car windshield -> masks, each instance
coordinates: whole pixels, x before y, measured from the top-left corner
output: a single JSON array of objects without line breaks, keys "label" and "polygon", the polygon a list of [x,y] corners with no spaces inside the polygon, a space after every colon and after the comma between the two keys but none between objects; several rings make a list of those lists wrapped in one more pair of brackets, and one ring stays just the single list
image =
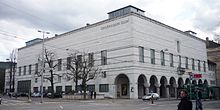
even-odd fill
[{"label": "car windshield", "polygon": [[151,96],[151,94],[147,94],[147,96]]}]

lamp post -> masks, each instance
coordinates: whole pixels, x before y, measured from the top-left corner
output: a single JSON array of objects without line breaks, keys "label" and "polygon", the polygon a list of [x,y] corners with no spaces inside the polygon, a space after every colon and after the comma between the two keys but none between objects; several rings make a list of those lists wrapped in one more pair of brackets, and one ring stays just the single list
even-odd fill
[{"label": "lamp post", "polygon": [[42,45],[42,66],[41,64],[42,68],[41,79],[41,88],[40,86],[41,92],[41,103],[43,103],[43,80],[44,66],[44,53],[45,55],[44,50],[45,50],[44,41],[45,34],[51,34],[48,32],[39,30],[37,31],[43,34]]}]

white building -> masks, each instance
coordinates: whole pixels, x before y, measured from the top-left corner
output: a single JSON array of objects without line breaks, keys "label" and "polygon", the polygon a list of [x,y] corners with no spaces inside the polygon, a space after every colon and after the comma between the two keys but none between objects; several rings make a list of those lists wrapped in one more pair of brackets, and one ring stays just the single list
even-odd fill
[{"label": "white building", "polygon": [[[109,18],[105,20],[56,36],[45,41],[46,50],[47,49],[56,53],[57,60],[53,62],[57,62],[59,61],[63,64],[67,63],[68,51],[71,50],[76,50],[89,53],[94,53],[94,59],[97,59],[96,64],[102,68],[105,77],[99,77],[95,80],[89,82],[90,88],[94,89],[97,93],[104,94],[109,97],[122,98],[138,98],[149,92],[155,92],[159,93],[161,97],[168,97],[168,93],[174,98],[177,94],[177,89],[190,82],[188,72],[190,72],[203,75],[201,79],[194,79],[193,83],[203,83],[208,84],[215,79],[208,70],[207,60],[206,45],[203,40],[188,33],[184,32],[152,19],[145,16],[144,11],[132,6],[128,6],[108,13],[109,14]],[[17,91],[23,92],[28,91],[24,88],[31,88],[31,92],[39,90],[40,86],[40,78],[35,73],[37,67],[40,71],[40,65],[38,65],[38,58],[41,53],[42,46],[42,42],[41,42],[23,47],[18,50],[18,54],[16,86]],[[60,77],[54,79],[59,83],[55,83],[55,91],[74,89],[74,81],[67,81]],[[57,70],[54,72],[61,74],[66,71],[66,67],[62,66],[61,70]],[[50,84],[46,79],[43,83],[45,90],[49,88]]]}]

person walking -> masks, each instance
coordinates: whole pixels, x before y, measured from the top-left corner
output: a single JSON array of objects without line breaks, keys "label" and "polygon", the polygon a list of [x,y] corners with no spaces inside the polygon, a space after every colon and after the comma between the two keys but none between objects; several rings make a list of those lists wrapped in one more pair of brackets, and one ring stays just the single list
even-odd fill
[{"label": "person walking", "polygon": [[188,94],[186,90],[181,90],[180,94],[181,100],[177,107],[179,108],[176,110],[192,110],[192,103],[188,98]]},{"label": "person walking", "polygon": [[203,110],[202,103],[201,98],[202,100],[202,94],[200,90],[197,90],[197,94],[196,105],[196,110]]}]

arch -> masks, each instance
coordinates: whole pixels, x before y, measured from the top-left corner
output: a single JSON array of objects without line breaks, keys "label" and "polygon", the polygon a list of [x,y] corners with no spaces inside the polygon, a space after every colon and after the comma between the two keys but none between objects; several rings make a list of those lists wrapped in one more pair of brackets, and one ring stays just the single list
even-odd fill
[{"label": "arch", "polygon": [[176,81],[174,77],[171,77],[169,82],[170,84],[169,92],[171,97],[175,97],[176,95]]},{"label": "arch", "polygon": [[146,92],[146,87],[148,87],[147,78],[146,79],[145,75],[141,74],[138,78],[138,82],[137,80],[138,84],[138,98],[142,98],[145,94],[146,96],[147,90]]},{"label": "arch", "polygon": [[195,80],[193,80],[192,83],[193,85],[197,85],[197,81]]},{"label": "arch", "polygon": [[167,84],[167,80],[165,76],[162,76],[160,80],[160,97],[162,98],[166,98],[167,96],[167,89],[166,88]]},{"label": "arch", "polygon": [[185,83],[186,85],[190,84],[190,79],[188,78],[186,78]]},{"label": "arch", "polygon": [[208,82],[205,78],[204,83],[204,85],[208,86]]},{"label": "arch", "polygon": [[117,94],[117,98],[130,98],[130,92],[129,94],[130,90],[129,87],[130,89],[129,81],[130,83],[128,76],[124,74],[120,74],[115,78],[115,82]]},{"label": "arch", "polygon": [[153,74],[150,78],[150,83],[149,92],[151,93],[154,92],[152,93],[157,93],[158,81],[156,76],[154,75]]},{"label": "arch", "polygon": [[184,78],[180,77],[178,79],[178,88],[183,88],[184,84],[183,79]]},{"label": "arch", "polygon": [[198,81],[198,85],[204,84],[203,83],[201,79],[200,78]]}]

